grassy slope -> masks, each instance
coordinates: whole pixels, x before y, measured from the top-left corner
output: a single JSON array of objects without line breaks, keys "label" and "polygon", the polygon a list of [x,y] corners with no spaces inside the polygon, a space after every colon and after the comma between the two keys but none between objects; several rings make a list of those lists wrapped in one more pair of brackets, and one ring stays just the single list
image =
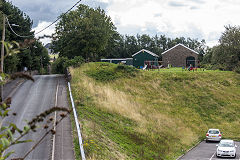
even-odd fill
[{"label": "grassy slope", "polygon": [[240,99],[240,75],[230,72],[211,71],[197,72],[191,72],[178,70],[144,71],[140,71],[132,75],[127,71],[116,70],[117,65],[102,63],[90,63],[76,69],[72,69],[72,85],[73,93],[82,126],[84,140],[84,146],[89,159],[175,159],[198,141],[203,139],[208,128],[220,128],[224,133],[224,137],[236,139],[240,139],[240,132],[238,128],[240,121]]}]

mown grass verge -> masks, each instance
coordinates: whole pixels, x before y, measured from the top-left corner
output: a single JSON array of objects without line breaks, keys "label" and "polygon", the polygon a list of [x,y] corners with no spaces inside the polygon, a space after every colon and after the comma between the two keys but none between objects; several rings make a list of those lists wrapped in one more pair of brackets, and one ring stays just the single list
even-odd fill
[{"label": "mown grass verge", "polygon": [[81,68],[71,69],[72,77],[72,90],[83,131],[84,146],[88,159],[171,159],[175,159],[200,140],[203,139],[208,128],[218,128],[222,130],[225,138],[240,139],[240,132],[237,127],[240,123],[240,105],[240,75],[232,72],[210,71],[202,71],[194,72],[170,70],[150,71],[140,71],[130,67],[122,66],[104,63],[90,63],[82,66]]}]

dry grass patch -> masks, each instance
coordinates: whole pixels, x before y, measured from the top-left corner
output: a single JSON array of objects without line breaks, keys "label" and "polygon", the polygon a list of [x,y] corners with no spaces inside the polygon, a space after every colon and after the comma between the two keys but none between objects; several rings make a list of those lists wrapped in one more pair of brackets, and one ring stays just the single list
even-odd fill
[{"label": "dry grass patch", "polygon": [[[240,103],[239,99],[240,93],[240,86],[238,81],[240,76],[230,72],[167,72],[159,72],[155,71],[145,72],[137,72],[131,68],[118,67],[117,65],[102,63],[90,63],[79,68],[71,70],[73,78],[72,85],[75,99],[78,104],[78,111],[84,121],[83,130],[84,138],[88,139],[93,138],[98,139],[98,145],[103,149],[96,153],[90,150],[89,157],[94,157],[106,159],[161,159],[168,160],[175,159],[197,142],[203,139],[208,128],[219,128],[224,132],[224,136],[231,138],[239,139],[240,132],[236,129],[236,125],[240,123],[240,119],[236,116],[240,114]],[[123,73],[127,72],[127,76]]]}]

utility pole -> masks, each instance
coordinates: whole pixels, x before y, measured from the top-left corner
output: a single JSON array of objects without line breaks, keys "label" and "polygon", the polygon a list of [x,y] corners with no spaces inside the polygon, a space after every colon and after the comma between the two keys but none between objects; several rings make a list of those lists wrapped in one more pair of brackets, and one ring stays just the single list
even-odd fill
[{"label": "utility pole", "polygon": [[[2,38],[1,53],[1,60],[0,73],[3,73],[3,69],[4,59],[4,48],[5,34],[5,19],[6,21],[5,16],[3,12],[2,16],[3,14],[3,25]],[[4,101],[3,100],[3,84],[1,84],[0,87],[0,102]]]}]

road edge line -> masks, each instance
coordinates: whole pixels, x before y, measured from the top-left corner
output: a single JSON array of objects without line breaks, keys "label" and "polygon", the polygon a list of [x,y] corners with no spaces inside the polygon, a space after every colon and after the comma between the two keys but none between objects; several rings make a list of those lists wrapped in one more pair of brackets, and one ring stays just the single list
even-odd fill
[{"label": "road edge line", "polygon": [[69,93],[70,97],[73,110],[74,116],[75,121],[77,129],[78,137],[80,149],[82,160],[86,160],[83,146],[83,142],[81,134],[80,125],[78,121],[77,115],[74,102],[72,95],[70,82],[68,82]]},{"label": "road edge line", "polygon": [[212,159],[216,153],[215,151],[214,153],[209,160],[213,160]]},{"label": "road edge line", "polygon": [[[52,160],[54,160],[54,155],[55,157],[54,153],[55,155],[55,141],[56,137],[54,133],[53,135],[53,139],[52,148]],[[57,87],[55,95],[55,108],[57,106],[57,102],[58,98],[57,99],[58,95],[59,81],[58,79]],[[53,123],[54,131],[56,131],[56,110],[54,113],[54,122]]]},{"label": "road edge line", "polygon": [[199,141],[198,143],[193,146],[193,147],[188,150],[183,154],[176,159],[176,160],[180,160],[180,158],[181,158],[189,152],[196,147],[202,142],[204,141]]}]

